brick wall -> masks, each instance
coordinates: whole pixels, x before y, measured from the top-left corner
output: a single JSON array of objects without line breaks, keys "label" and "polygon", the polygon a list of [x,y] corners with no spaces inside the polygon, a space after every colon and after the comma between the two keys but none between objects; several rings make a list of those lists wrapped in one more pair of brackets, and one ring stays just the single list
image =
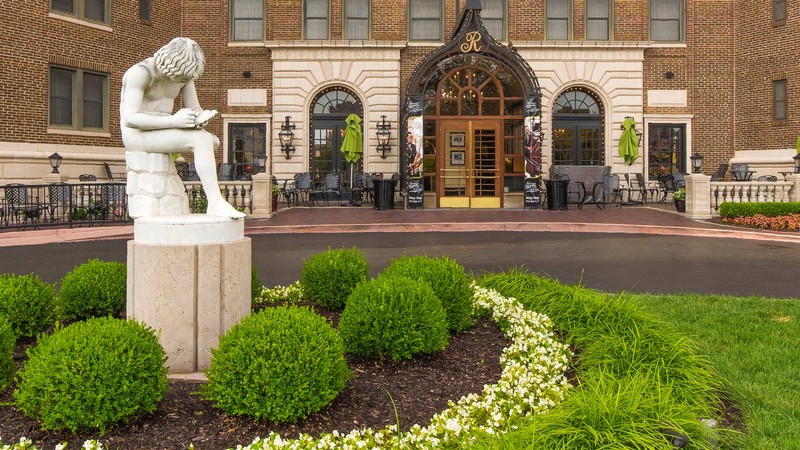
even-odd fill
[{"label": "brick wall", "polygon": [[[149,56],[172,38],[181,34],[181,4],[168,0],[152,0],[151,23],[140,23],[138,19],[138,2],[114,2],[112,9],[111,32],[47,16],[50,2],[6,2],[6,14],[14,19],[5,21],[0,32],[0,60],[4,62],[0,79],[0,97],[3,113],[0,119],[0,140],[12,142],[118,147],[122,145],[119,133],[119,95],[122,75],[130,66]],[[48,67],[51,62],[67,63],[78,68],[99,70],[109,74],[109,86],[110,100],[109,117],[111,137],[78,136],[62,134],[48,134]]]}]

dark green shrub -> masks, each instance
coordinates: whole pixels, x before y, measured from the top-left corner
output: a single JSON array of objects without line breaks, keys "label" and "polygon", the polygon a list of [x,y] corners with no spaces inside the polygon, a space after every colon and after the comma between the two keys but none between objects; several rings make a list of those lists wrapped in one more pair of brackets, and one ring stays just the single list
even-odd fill
[{"label": "dark green shrub", "polygon": [[464,330],[473,324],[472,313],[472,292],[466,275],[463,268],[453,260],[446,257],[432,258],[425,256],[415,256],[409,257],[404,255],[402,258],[394,259],[383,273],[387,274],[404,276],[414,279],[418,279],[428,283],[441,302],[447,314],[448,330],[457,332]]},{"label": "dark green shrub", "polygon": [[13,353],[16,339],[14,333],[8,320],[4,317],[0,315],[0,392],[4,391],[10,382],[15,370],[15,365],[13,357]]},{"label": "dark green shrub", "polygon": [[62,319],[81,320],[93,317],[113,316],[118,317],[122,316],[126,305],[126,284],[127,270],[125,264],[117,262],[107,262],[94,259],[84,264],[77,266],[61,280],[58,302]]},{"label": "dark green shrub", "polygon": [[275,422],[293,422],[319,410],[333,400],[346,385],[350,374],[345,360],[342,341],[335,329],[322,317],[306,307],[283,306],[267,309],[246,318],[221,337],[218,348],[213,350],[210,368],[207,372],[208,384],[203,387],[202,395],[230,414],[250,416]]},{"label": "dark green shrub", "polygon": [[772,203],[741,203],[725,202],[720,205],[719,213],[721,217],[731,218],[744,216],[749,217],[759,214],[769,217],[773,217],[794,214],[800,214],[800,202]]},{"label": "dark green shrub", "polygon": [[350,249],[339,249],[333,250],[329,249],[325,252],[313,255],[304,263],[301,272],[300,282],[304,292],[305,298],[331,310],[341,310],[345,305],[345,301],[356,286],[369,277],[369,268],[365,256],[355,248]]},{"label": "dark green shrub", "polygon": [[414,355],[420,353],[431,353],[444,349],[448,342],[447,320],[445,311],[440,301],[427,283],[402,276],[382,275],[375,279],[357,286],[348,299],[339,323],[339,331],[344,342],[346,351],[355,355],[376,358],[390,358],[394,360],[410,359]]},{"label": "dark green shrub", "polygon": [[262,286],[260,278],[256,269],[255,265],[251,265],[251,302],[254,303],[259,299],[262,290]]},{"label": "dark green shrub", "polygon": [[152,329],[134,321],[109,318],[95,318],[59,329],[52,335],[42,335],[36,345],[27,350],[28,359],[17,377],[17,389],[14,393],[17,406],[28,416],[41,422],[43,429],[52,430],[66,429],[70,430],[97,429],[102,433],[111,426],[140,414],[154,412],[167,389],[166,356]]},{"label": "dark green shrub", "polygon": [[46,283],[37,276],[32,274],[19,276],[7,274],[0,276],[0,316],[4,316],[9,322],[16,337],[27,336],[33,336],[44,331],[55,322],[55,316],[54,311],[56,302],[54,286]]}]

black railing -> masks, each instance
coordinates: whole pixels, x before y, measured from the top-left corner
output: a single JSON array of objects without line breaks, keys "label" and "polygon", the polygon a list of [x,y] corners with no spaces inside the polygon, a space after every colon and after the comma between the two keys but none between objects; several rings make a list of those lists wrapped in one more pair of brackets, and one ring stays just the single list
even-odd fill
[{"label": "black railing", "polygon": [[132,221],[128,216],[127,196],[124,183],[120,182],[65,183],[34,185],[10,184],[0,188],[0,230],[5,230],[66,226],[70,227],[114,223],[124,223]]}]

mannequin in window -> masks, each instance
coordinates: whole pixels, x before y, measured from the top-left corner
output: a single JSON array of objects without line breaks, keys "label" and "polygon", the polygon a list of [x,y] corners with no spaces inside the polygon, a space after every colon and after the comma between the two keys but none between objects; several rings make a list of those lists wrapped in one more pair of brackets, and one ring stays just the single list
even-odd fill
[{"label": "mannequin in window", "polygon": [[[232,207],[221,195],[217,179],[214,151],[220,144],[216,136],[203,129],[216,114],[216,110],[203,110],[199,103],[194,83],[203,73],[205,60],[204,55],[197,43],[190,39],[179,37],[167,44],[150,57],[131,67],[123,76],[120,103],[120,120],[122,139],[126,150],[157,153],[193,152],[196,170],[208,199],[207,215],[239,219],[246,215]],[[175,99],[181,94],[183,108],[173,113]]]}]

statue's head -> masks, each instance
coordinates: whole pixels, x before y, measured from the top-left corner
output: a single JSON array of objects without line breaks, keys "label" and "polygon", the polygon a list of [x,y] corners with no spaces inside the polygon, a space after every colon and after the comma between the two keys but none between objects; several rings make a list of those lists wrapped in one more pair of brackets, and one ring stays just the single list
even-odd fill
[{"label": "statue's head", "polygon": [[177,37],[154,53],[155,62],[160,71],[173,80],[180,79],[184,81],[192,80],[196,80],[203,74],[205,61],[204,55],[198,44],[191,39],[183,37]]}]

